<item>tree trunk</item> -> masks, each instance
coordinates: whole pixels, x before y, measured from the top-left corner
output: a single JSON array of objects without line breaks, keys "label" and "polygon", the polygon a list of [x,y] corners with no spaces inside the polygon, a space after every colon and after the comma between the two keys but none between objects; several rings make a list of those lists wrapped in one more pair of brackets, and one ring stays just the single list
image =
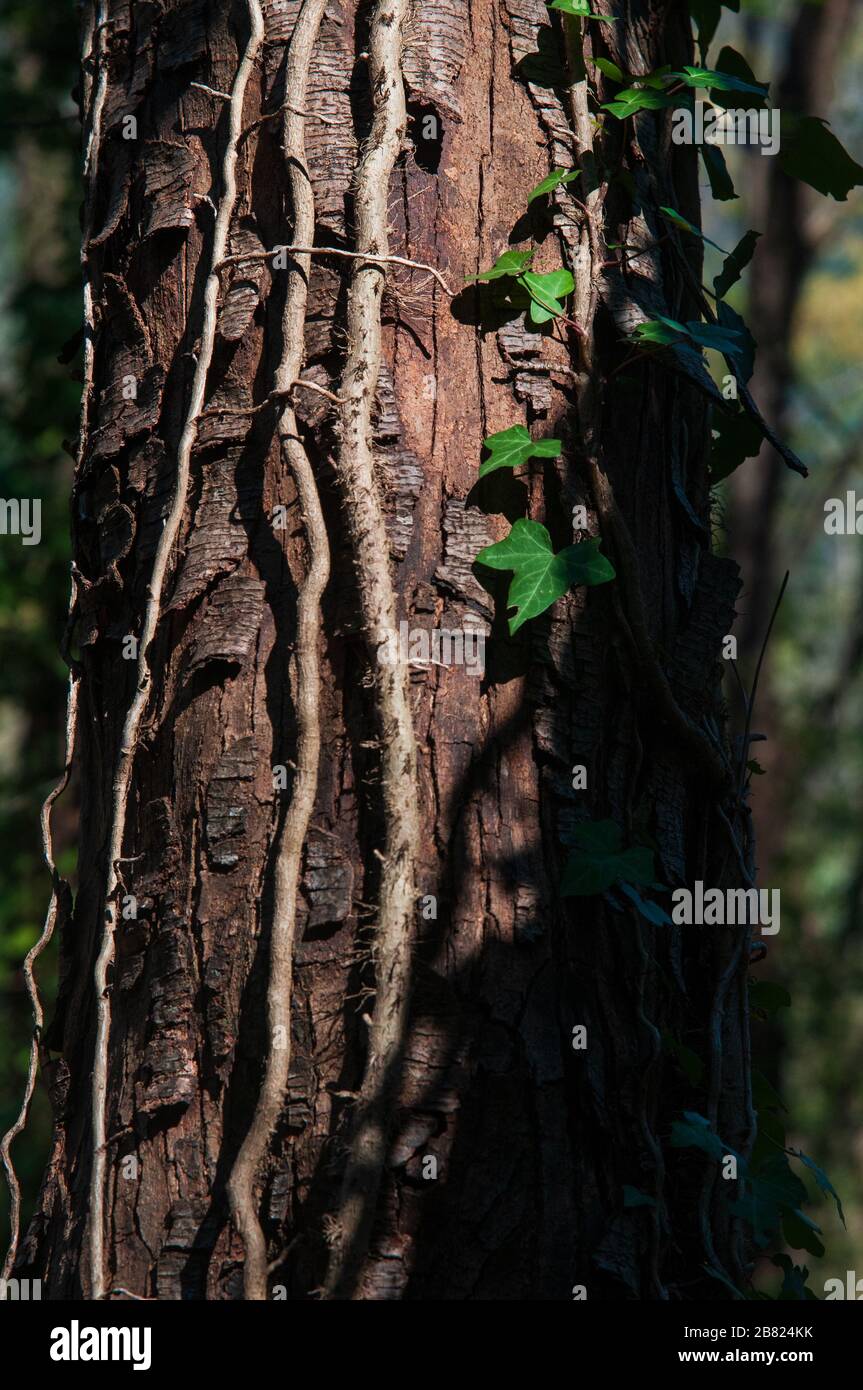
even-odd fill
[{"label": "tree trunk", "polygon": [[[300,0],[273,0],[244,94],[228,252],[238,258],[218,274],[218,318],[208,371],[206,311],[238,79],[256,5],[169,0],[131,7],[112,1],[84,72],[85,131],[94,131],[84,222],[93,310],[92,387],[74,490],[81,828],[79,881],[71,914],[61,911],[62,977],[57,1013],[45,1038],[56,1118],[53,1156],[16,1268],[42,1277],[53,1299],[128,1291],[165,1300],[243,1298],[246,1244],[229,1212],[227,1186],[275,1046],[266,1012],[281,831],[298,782],[298,613],[309,562],[309,521],[285,441],[304,445],[321,497],[332,563],[320,624],[320,767],[303,856],[292,956],[290,1063],[284,1103],[257,1174],[254,1202],[271,1268],[270,1297],[571,1299],[575,1285],[599,1300],[725,1297],[704,1266],[742,1279],[748,1252],[703,1156],[667,1146],[672,1121],[685,1109],[703,1111],[728,1143],[745,1152],[753,1139],[746,988],[747,930],[653,927],[622,896],[560,897],[566,841],[577,822],[614,820],[627,842],[655,846],[657,880],[669,886],[743,882],[730,831],[748,846],[746,819],[731,795],[719,684],[721,641],[733,622],[737,567],[710,554],[707,402],[696,383],[648,361],[625,367],[621,334],[656,308],[684,320],[698,313],[657,206],[699,219],[695,151],[671,145],[666,112],[613,126],[601,144],[598,193],[590,180],[589,112],[571,44],[568,77],[513,67],[530,53],[565,63],[559,20],[538,0],[429,0],[406,18],[399,57],[408,111],[387,190],[388,254],[435,267],[457,294],[452,302],[426,270],[311,255],[302,378],[343,397],[361,377],[344,372],[364,285],[380,295],[383,338],[371,429],[398,619],[415,629],[488,632],[484,680],[465,665],[412,664],[407,692],[418,766],[401,768],[420,827],[409,944],[392,965],[375,933],[401,827],[393,821],[386,752],[400,732],[379,713],[387,676],[370,633],[366,564],[348,463],[353,408],[309,388],[274,401],[288,279],[299,264],[259,254],[295,240],[297,194],[283,150],[283,102],[303,123],[317,246],[356,249],[366,159],[400,97],[379,57],[401,10],[331,1],[314,36],[303,101],[283,86]],[[573,542],[572,509],[581,504],[617,571],[617,583],[574,591],[512,638],[472,563],[521,514],[546,522],[557,549]],[[527,194],[551,168],[570,168],[576,155],[587,174],[552,197],[534,267],[574,267],[579,331],[487,322],[478,288],[460,289],[514,240],[528,247]],[[586,41],[635,74],[693,60],[685,6],[632,0]],[[483,437],[519,422],[565,443],[560,459],[533,460],[523,481],[476,487]],[[158,609],[139,726],[131,726],[150,591],[189,436],[189,481]],[[94,1066],[106,1028],[102,1225],[104,1270],[94,1269]],[[382,1171],[355,1172],[365,1131],[378,1125],[387,1140]],[[624,271],[600,265],[605,243],[648,246]],[[381,1047],[381,1001],[401,969],[392,1041]],[[680,1070],[680,1046],[699,1055],[703,1080]],[[107,988],[98,1011],[93,972],[101,951]],[[195,368],[207,381],[202,414],[194,415]],[[625,1184],[655,1205],[625,1205]]]}]

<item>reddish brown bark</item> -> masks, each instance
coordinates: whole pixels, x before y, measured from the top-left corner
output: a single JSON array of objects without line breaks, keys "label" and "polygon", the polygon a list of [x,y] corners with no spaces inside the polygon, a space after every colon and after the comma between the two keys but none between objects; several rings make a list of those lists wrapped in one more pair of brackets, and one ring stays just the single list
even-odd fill
[{"label": "reddish brown bark", "polygon": [[[359,1295],[368,1298],[568,1298],[577,1283],[598,1299],[715,1295],[706,1259],[739,1276],[746,1255],[697,1159],[662,1152],[676,1114],[711,1105],[719,1131],[742,1150],[751,1139],[744,941],[730,932],[671,934],[594,899],[560,901],[565,832],[576,820],[609,818],[656,841],[662,882],[738,881],[708,776],[680,740],[629,642],[626,604],[609,591],[575,591],[513,641],[471,568],[479,548],[504,534],[502,511],[544,519],[558,545],[571,543],[570,508],[583,501],[599,531],[574,400],[571,347],[522,326],[478,324],[474,289],[449,302],[422,272],[389,270],[384,298],[385,348],[375,435],[400,612],[416,628],[494,622],[483,683],[460,668],[415,670],[412,685],[424,832],[421,893],[437,898],[437,918],[416,917],[413,1008],[395,1086],[391,1149]],[[151,656],[156,688],[135,765],[122,878],[139,914],[118,928],[110,1051],[107,1245],[114,1283],[158,1299],[241,1297],[243,1249],[227,1218],[225,1182],[255,1105],[261,1065],[273,840],[279,812],[271,768],[291,763],[295,745],[290,673],[297,588],[306,561],[295,495],[279,461],[272,409],[247,417],[213,412],[263,402],[279,358],[280,274],[256,259],[226,276],[206,410],[193,460],[191,499],[165,616]],[[96,350],[97,413],[75,485],[75,555],[81,578],[76,630],[82,668],[80,889],[62,932],[62,989],[47,1046],[63,1056],[54,1152],[18,1267],[41,1275],[54,1298],[88,1291],[83,1252],[90,1174],[89,1074],[95,1037],[91,971],[100,938],[112,777],[135,664],[122,659],[122,637],[136,631],[171,480],[192,368],[225,132],[224,102],[194,85],[229,91],[245,35],[243,6],[173,3],[111,6],[109,85],[91,261],[99,314]],[[324,1279],[327,1223],[337,1204],[352,1095],[362,1078],[382,826],[372,668],[360,628],[355,575],[331,464],[337,443],[329,401],[304,391],[294,401],[324,501],[334,565],[324,604],[323,758],[304,870],[294,973],[292,1059],[287,1105],[261,1180],[261,1209],[275,1276],[293,1299],[310,1296]],[[438,267],[456,287],[503,251],[533,185],[573,157],[566,94],[516,78],[513,64],[559,34],[539,0],[432,0],[413,14],[404,64],[411,125],[390,189],[391,251]],[[600,424],[601,457],[633,539],[650,638],[685,721],[723,751],[718,652],[733,619],[737,571],[709,554],[706,398],[689,379],[650,365],[610,381]],[[369,12],[344,3],[328,9],[312,62],[306,135],[320,242],[351,246],[351,178],[370,112],[363,54]],[[257,251],[289,240],[290,208],[276,120],[253,124],[284,101],[280,79],[298,3],[269,6],[264,59],[247,100],[232,251]],[[656,203],[699,216],[693,152],[673,149],[652,115],[607,149],[635,178],[643,215],[618,181],[606,201],[607,241],[656,240]],[[686,318],[688,294],[674,258],[653,250],[630,275],[609,274],[595,325],[603,375],[620,362],[619,331],[652,304]],[[563,459],[538,466],[486,515],[476,483],[482,438],[519,420],[565,439]],[[609,39],[611,56],[636,72],[691,58],[685,9],[632,0]],[[313,258],[304,375],[332,390],[343,358],[345,264]],[[571,258],[580,212],[564,191],[536,268]],[[661,1040],[674,1036],[703,1057],[713,1099],[689,1086]],[[626,1182],[658,1200],[653,1210],[623,1208]],[[438,120],[442,149],[422,138],[424,115]],[[572,791],[573,765],[587,765],[588,792]],[[588,1051],[571,1049],[574,1025],[588,1026]],[[137,114],[138,140],[122,140],[122,118]],[[139,380],[137,402],[121,399],[127,373]],[[288,506],[288,531],[273,524],[277,506]]]}]

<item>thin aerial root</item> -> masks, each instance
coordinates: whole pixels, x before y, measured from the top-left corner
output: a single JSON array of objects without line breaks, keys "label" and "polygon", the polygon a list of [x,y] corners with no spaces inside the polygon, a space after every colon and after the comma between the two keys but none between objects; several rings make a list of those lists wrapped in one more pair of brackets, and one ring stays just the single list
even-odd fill
[{"label": "thin aerial root", "polygon": [[246,0],[251,31],[237,71],[230,98],[229,130],[222,171],[222,195],[216,218],[210,268],[204,291],[203,321],[189,404],[179,445],[173,499],[156,550],[138,649],[136,690],[125,719],[113,785],[112,818],[108,850],[104,924],[101,947],[93,974],[97,1004],[97,1031],[92,1080],[92,1160],[89,1221],[90,1293],[93,1300],[105,1299],[109,1287],[104,1246],[108,1064],[111,1009],[108,975],[113,959],[117,912],[118,866],[121,860],[133,763],[141,725],[148,702],[151,682],[149,651],[159,623],[162,595],[171,554],[178,539],[186,506],[191,456],[197,433],[214,345],[220,280],[215,267],[224,259],[236,196],[236,162],[246,88],[263,38],[264,26],[259,0]]},{"label": "thin aerial root", "polygon": [[[304,846],[317,793],[320,746],[320,660],[321,598],[329,577],[330,557],[326,527],[313,471],[298,431],[289,393],[297,381],[302,365],[310,257],[305,256],[290,270],[282,323],[282,355],[272,395],[281,400],[278,428],[282,458],[294,476],[308,544],[309,566],[297,598],[296,679],[297,751],[292,795],[274,845],[275,875],[267,999],[268,1047],[263,1079],[252,1122],[238,1154],[227,1187],[232,1216],[244,1243],[244,1299],[266,1301],[268,1288],[267,1248],[255,1197],[255,1179],[283,1107],[291,1061],[291,1005],[298,888]],[[290,43],[284,87],[293,94],[298,109],[285,106],[283,153],[289,170],[295,235],[310,240],[314,229],[314,198],[305,165],[304,107],[310,61],[327,0],[304,0]]]},{"label": "thin aerial root", "polygon": [[11,1157],[11,1144],[25,1128],[34,1091],[38,1066],[44,1015],[35,974],[36,962],[51,941],[59,912],[61,893],[65,885],[55,865],[51,821],[53,806],[69,782],[76,740],[79,681],[78,673],[70,671],[66,717],[66,736],[63,775],[44,801],[41,812],[42,855],[52,877],[52,891],[42,933],[25,958],[23,972],[33,1018],[33,1029],[24,1095],[18,1116],[0,1142],[0,1157],[10,1191],[10,1239],[1,1277],[6,1280],[11,1276],[17,1253],[20,1229],[20,1187]]},{"label": "thin aerial root", "polygon": [[[107,0],[95,0],[88,10],[82,48],[84,135],[83,163],[84,201],[80,263],[82,275],[83,324],[83,378],[76,462],[82,464],[88,438],[94,375],[94,298],[87,250],[93,227],[94,196],[100,155],[103,116],[108,86],[108,69],[104,61],[108,18]],[[20,1187],[11,1157],[11,1144],[26,1126],[35,1086],[44,1016],[35,975],[36,962],[51,940],[56,925],[63,882],[54,864],[51,816],[54,804],[68,784],[76,741],[79,685],[77,672],[70,670],[66,712],[66,744],[63,776],[44,801],[41,812],[42,854],[52,877],[52,890],[42,934],[25,958],[23,973],[34,1019],[26,1082],[19,1115],[0,1142],[0,1157],[10,1191],[10,1238],[1,1278],[9,1278],[16,1258],[20,1231]],[[78,592],[73,570],[69,601],[68,635]]]},{"label": "thin aerial root", "polygon": [[407,666],[379,662],[379,653],[395,627],[396,600],[389,568],[389,545],[372,448],[372,415],[381,358],[381,302],[384,275],[375,266],[400,261],[387,253],[387,197],[390,179],[406,126],[406,104],[401,70],[402,32],[410,0],[379,0],[372,18],[369,48],[369,75],[374,107],[371,133],[358,170],[355,196],[356,252],[347,310],[348,349],[341,384],[341,442],[336,464],[354,554],[364,626],[373,661],[377,663],[375,693],[382,740],[381,782],[386,829],[380,888],[380,906],[373,947],[377,997],[369,1030],[366,1068],[354,1116],[338,1212],[331,1224],[330,1259],[322,1297],[342,1299],[358,1296],[386,1154],[391,1098],[406,1025],[410,982],[410,952],[421,836],[416,742],[412,723]]},{"label": "thin aerial root", "polygon": [[314,255],[329,256],[367,262],[373,265],[394,265],[423,271],[430,274],[450,298],[455,297],[455,293],[438,270],[431,265],[401,256],[349,250],[337,247],[294,244],[284,244],[267,251],[239,253],[225,257],[216,268],[219,272],[225,267],[257,260],[267,260],[278,256],[283,253],[306,257]]}]

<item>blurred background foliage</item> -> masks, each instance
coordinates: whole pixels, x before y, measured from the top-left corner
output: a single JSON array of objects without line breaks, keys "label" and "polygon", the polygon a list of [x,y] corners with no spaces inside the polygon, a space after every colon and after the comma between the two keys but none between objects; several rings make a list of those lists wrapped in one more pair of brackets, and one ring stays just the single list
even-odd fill
[{"label": "blurred background foliage", "polygon": [[[752,976],[786,988],[792,1004],[754,1022],[755,1064],[783,1099],[788,1140],[826,1167],[843,1200],[848,1230],[811,1183],[827,1250],[822,1260],[806,1255],[812,1289],[821,1294],[824,1280],[863,1267],[863,721],[863,540],[824,534],[824,501],[855,489],[863,500],[863,205],[858,191],[842,204],[809,193],[754,150],[726,150],[738,198],[717,204],[703,187],[705,232],[727,248],[750,227],[764,231],[751,267],[731,297],[761,345],[753,388],[764,409],[812,469],[806,482],[787,471],[766,449],[716,490],[717,539],[744,567],[738,626],[740,674],[749,683],[783,573],[792,574],[759,688],[755,728],[767,738],[752,749],[765,774],[752,779],[761,885],[782,890],[782,928]],[[5,1132],[17,1112],[26,1069],[30,1028],[20,962],[41,929],[50,889],[40,849],[39,807],[62,767],[65,672],[59,653],[68,593],[68,508],[78,401],[76,336],[80,323],[76,5],[66,0],[45,8],[26,0],[5,0],[0,15],[0,496],[42,499],[42,543],[26,547],[10,536],[0,539],[0,1064],[0,1129]],[[863,58],[862,0],[742,0],[740,15],[725,10],[710,58],[727,42],[744,54],[759,80],[771,80],[774,104],[829,118],[847,150],[862,157],[863,115],[858,76]],[[28,1215],[49,1150],[50,1116],[40,1085],[28,1131],[14,1146]],[[75,780],[55,811],[55,849],[64,874],[74,866]],[[53,950],[41,959],[40,978],[49,1016],[57,962]],[[8,1206],[4,1190],[0,1202],[0,1238],[5,1248]],[[728,703],[740,712],[735,683],[728,681]],[[708,257],[706,284],[718,267]]]}]

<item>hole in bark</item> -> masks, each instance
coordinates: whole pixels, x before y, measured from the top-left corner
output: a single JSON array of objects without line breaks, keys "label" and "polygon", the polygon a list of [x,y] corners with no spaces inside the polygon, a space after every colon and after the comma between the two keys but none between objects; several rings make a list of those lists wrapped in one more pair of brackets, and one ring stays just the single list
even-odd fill
[{"label": "hole in bark", "polygon": [[441,156],[443,141],[443,124],[440,116],[434,106],[412,103],[407,106],[408,116],[408,135],[414,146],[415,158],[418,167],[431,174],[437,174]]}]

